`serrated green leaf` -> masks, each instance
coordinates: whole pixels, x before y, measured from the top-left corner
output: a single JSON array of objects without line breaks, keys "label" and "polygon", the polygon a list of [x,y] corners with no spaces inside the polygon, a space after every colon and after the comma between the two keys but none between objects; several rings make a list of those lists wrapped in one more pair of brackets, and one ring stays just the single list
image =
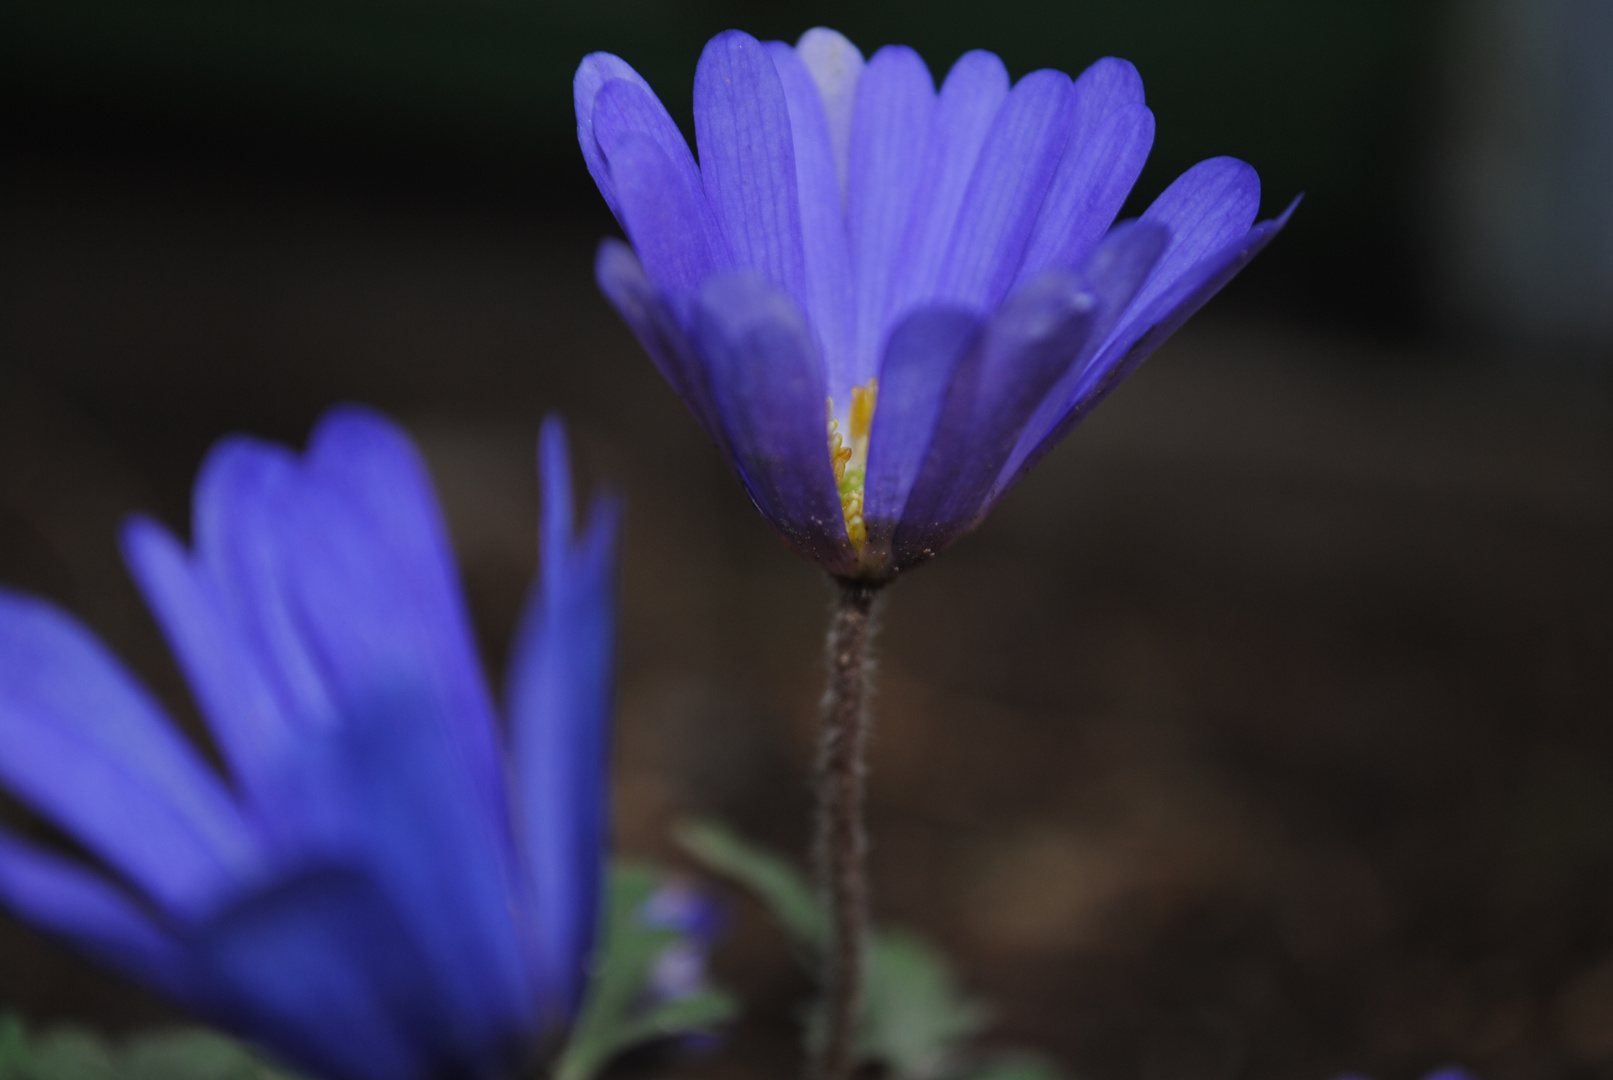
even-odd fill
[{"label": "serrated green leaf", "polygon": [[828,924],[812,887],[787,861],[746,841],[720,823],[708,820],[682,822],[673,833],[682,847],[710,870],[735,881],[752,891],[764,902],[796,944],[814,955],[820,955],[827,941]]},{"label": "serrated green leaf", "polygon": [[716,991],[646,1007],[642,1000],[654,966],[664,950],[680,940],[675,930],[650,924],[642,917],[646,905],[660,885],[660,873],[641,865],[620,862],[611,871],[601,949],[580,1015],[555,1070],[556,1080],[588,1080],[619,1054],[646,1041],[707,1030],[732,1017],[738,1008],[730,996]]}]

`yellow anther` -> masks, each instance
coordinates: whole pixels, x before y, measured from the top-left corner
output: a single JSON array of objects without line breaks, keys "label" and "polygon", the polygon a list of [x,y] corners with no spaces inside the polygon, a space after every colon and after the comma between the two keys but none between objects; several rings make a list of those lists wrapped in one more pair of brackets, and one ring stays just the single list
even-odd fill
[{"label": "yellow anther", "polygon": [[876,403],[878,387],[877,378],[872,378],[866,385],[852,388],[848,424],[850,436],[854,443],[858,440],[866,440],[869,435]]},{"label": "yellow anther", "polygon": [[829,443],[832,466],[837,486],[843,481],[846,466],[852,457],[854,452],[852,448],[844,445],[842,437],[838,430],[838,421],[831,417],[828,423],[829,435]]},{"label": "yellow anther", "polygon": [[848,536],[854,547],[860,550],[868,537],[863,513],[864,489],[870,432],[877,399],[877,379],[870,379],[866,384],[852,388],[850,405],[846,419],[846,436],[841,435],[839,420],[835,417],[833,399],[828,399],[828,441],[832,467],[840,498]]}]

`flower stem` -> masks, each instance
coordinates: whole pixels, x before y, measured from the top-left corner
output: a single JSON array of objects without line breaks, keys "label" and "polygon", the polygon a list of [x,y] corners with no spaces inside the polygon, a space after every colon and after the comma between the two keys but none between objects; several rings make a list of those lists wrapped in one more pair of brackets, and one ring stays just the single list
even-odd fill
[{"label": "flower stem", "polygon": [[847,1080],[854,1068],[858,1021],[861,1014],[868,924],[867,839],[863,810],[872,668],[868,649],[873,629],[873,606],[879,585],[839,579],[827,642],[829,677],[824,702],[817,766],[817,810],[816,855],[819,888],[828,918],[828,937],[824,954],[824,1037],[815,1071],[815,1080]]}]

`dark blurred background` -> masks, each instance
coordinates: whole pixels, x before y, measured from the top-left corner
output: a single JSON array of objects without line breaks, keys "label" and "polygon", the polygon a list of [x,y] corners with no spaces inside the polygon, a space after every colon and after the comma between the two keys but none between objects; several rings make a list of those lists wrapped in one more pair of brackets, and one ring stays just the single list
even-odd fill
[{"label": "dark blurred background", "polygon": [[[967,47],[998,50],[1015,74],[1124,55],[1142,70],[1160,134],[1131,213],[1196,159],[1230,152],[1261,170],[1267,215],[1308,192],[1288,231],[950,555],[894,588],[886,613],[872,794],[878,910],[953,951],[970,986],[999,1005],[996,1042],[1042,1047],[1076,1077],[1149,1080],[1324,1079],[1346,1068],[1398,1080],[1456,1061],[1492,1080],[1613,1076],[1613,2],[1592,0],[884,3],[440,0],[12,0],[1,12],[0,583],[54,596],[87,619],[192,723],[182,684],[115,558],[115,523],[138,507],[185,528],[189,480],[210,441],[234,429],[300,442],[317,413],[339,399],[369,400],[401,418],[421,441],[443,491],[488,661],[498,669],[534,559],[533,436],[546,409],[567,414],[584,472],[628,492],[616,809],[622,850],[677,861],[667,827],[681,813],[713,812],[786,851],[803,852],[825,586],[776,541],[590,283],[593,245],[614,227],[577,154],[568,81],[583,53],[608,48],[639,66],[682,122],[702,42],[729,25],[790,40],[815,23],[838,27],[865,49],[908,42],[940,73]],[[758,913],[735,896],[735,934],[718,967],[753,1003],[728,1057],[682,1067],[690,1076],[792,1075],[792,1015],[807,987]],[[11,922],[0,922],[0,1007],[120,1028],[172,1019],[161,1006]]]}]

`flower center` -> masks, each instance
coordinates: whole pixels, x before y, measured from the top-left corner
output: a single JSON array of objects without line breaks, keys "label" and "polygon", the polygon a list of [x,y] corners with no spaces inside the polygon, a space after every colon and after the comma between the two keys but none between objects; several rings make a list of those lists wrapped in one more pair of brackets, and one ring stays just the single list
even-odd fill
[{"label": "flower center", "polygon": [[827,400],[829,450],[848,537],[855,548],[860,551],[867,537],[863,502],[869,439],[878,390],[878,378],[870,378],[866,384],[852,388],[850,405],[846,419],[846,432],[842,434],[832,398]]}]

